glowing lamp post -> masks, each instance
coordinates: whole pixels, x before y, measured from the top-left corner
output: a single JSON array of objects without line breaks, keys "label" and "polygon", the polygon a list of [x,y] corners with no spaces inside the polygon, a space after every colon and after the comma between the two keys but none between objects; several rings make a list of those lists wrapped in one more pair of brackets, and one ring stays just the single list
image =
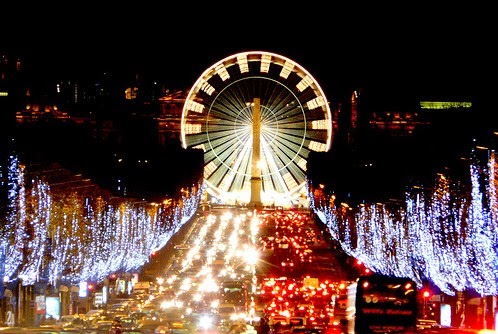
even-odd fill
[{"label": "glowing lamp post", "polygon": [[430,291],[426,290],[424,290],[423,293],[423,318],[426,318],[427,316],[426,311],[427,313],[427,303],[428,299],[430,296]]}]

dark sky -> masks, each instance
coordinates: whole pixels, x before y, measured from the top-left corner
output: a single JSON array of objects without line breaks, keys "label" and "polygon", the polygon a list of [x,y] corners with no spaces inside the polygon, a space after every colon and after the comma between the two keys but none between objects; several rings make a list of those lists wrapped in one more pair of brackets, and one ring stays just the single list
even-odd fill
[{"label": "dark sky", "polygon": [[351,4],[350,8],[338,8],[310,3],[292,5],[286,2],[253,3],[229,4],[196,4],[184,2],[167,3],[143,1],[120,7],[112,7],[103,3],[70,3],[56,6],[48,4],[22,5],[12,10],[1,23],[0,50],[22,56],[27,66],[35,71],[54,76],[91,75],[95,72],[119,69],[132,71],[143,70],[180,87],[190,87],[206,68],[236,52],[259,50],[278,53],[294,60],[310,72],[328,93],[337,94],[367,83],[374,86],[416,90],[437,94],[470,95],[488,86],[484,82],[495,80],[496,60],[493,43],[495,39],[491,12],[485,8],[474,10],[469,4],[462,8],[426,6],[420,3],[399,8],[378,3],[367,8],[359,4]]},{"label": "dark sky", "polygon": [[[92,79],[103,71],[131,73],[142,71],[174,88],[190,88],[205,70],[222,59],[238,52],[258,50],[277,53],[298,63],[313,75],[331,102],[333,96],[350,97],[352,89],[366,86],[381,93],[379,99],[385,101],[409,94],[433,96],[468,97],[481,100],[484,107],[476,119],[493,130],[498,130],[495,104],[497,85],[496,17],[494,8],[487,8],[481,4],[464,2],[460,8],[452,1],[451,6],[439,3],[408,2],[333,3],[308,1],[304,2],[215,2],[197,3],[184,1],[164,2],[157,1],[120,2],[118,7],[102,1],[97,3],[72,1],[55,4],[47,2],[16,2],[17,8],[9,8],[12,4],[3,4],[0,24],[0,54],[4,52],[22,57],[28,70],[38,74],[40,78],[69,79],[85,76]],[[453,127],[449,118],[448,128]]]}]

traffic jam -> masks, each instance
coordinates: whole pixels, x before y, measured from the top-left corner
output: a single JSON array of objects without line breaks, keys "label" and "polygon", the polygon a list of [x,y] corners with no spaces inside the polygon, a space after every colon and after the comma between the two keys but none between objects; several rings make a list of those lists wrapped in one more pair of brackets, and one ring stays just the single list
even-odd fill
[{"label": "traffic jam", "polygon": [[338,319],[334,317],[334,311],[345,307],[344,303],[338,303],[338,297],[346,284],[326,277],[328,271],[320,272],[321,268],[315,262],[316,258],[323,264],[323,260],[315,256],[315,250],[320,250],[320,254],[331,252],[325,235],[317,227],[307,211],[273,210],[255,212],[241,209],[237,210],[213,209],[209,213],[199,218],[186,240],[175,248],[174,258],[163,277],[158,278],[158,294],[145,300],[145,304],[156,305],[157,316],[179,318],[197,331],[219,333],[277,333],[307,331],[339,332]]},{"label": "traffic jam", "polygon": [[179,243],[175,245],[167,261],[153,280],[135,282],[129,293],[109,300],[105,309],[97,307],[86,314],[72,316],[64,321],[61,329],[89,333],[168,333],[172,334],[219,333],[226,334],[245,333],[249,334],[284,333],[341,333],[339,323],[345,313],[344,292],[345,283],[337,279],[338,264],[334,263],[326,234],[317,227],[308,211],[292,210],[275,210],[252,211],[242,208],[215,207],[197,215]]}]

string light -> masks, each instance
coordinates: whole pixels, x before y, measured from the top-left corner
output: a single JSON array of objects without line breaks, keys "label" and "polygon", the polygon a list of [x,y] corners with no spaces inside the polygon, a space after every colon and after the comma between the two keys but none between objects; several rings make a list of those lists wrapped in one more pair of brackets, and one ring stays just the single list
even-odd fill
[{"label": "string light", "polygon": [[[425,280],[430,280],[446,294],[454,295],[456,291],[471,289],[483,295],[498,295],[498,206],[496,198],[496,153],[490,151],[485,169],[472,151],[469,188],[455,186],[447,176],[439,174],[431,192],[412,190],[406,193],[404,206],[394,207],[379,203],[363,204],[355,208],[343,205],[337,206],[332,199],[315,201],[309,181],[308,190],[311,207],[329,228],[332,236],[340,243],[345,252],[363,262],[367,268],[380,273],[411,277],[420,284]],[[38,176],[27,182],[25,167],[12,155],[8,167],[8,200],[6,220],[1,229],[0,245],[4,251],[5,276],[12,280],[20,278],[25,286],[43,280],[55,284],[60,281],[76,284],[81,281],[98,281],[119,270],[132,271],[144,265],[155,251],[164,247],[172,236],[191,218],[198,208],[204,189],[202,184],[182,194],[176,205],[166,206],[143,202],[134,203],[126,199],[112,201],[101,196],[84,196],[76,191],[60,194],[52,189],[48,183]]]},{"label": "string light", "polygon": [[166,206],[145,202],[133,203],[130,199],[110,200],[99,194],[92,196],[86,196],[76,190],[54,191],[40,173],[27,183],[25,167],[13,155],[8,162],[8,203],[6,221],[0,232],[0,246],[3,250],[4,274],[10,280],[21,279],[23,285],[31,285],[41,281],[55,285],[61,283],[75,285],[82,281],[100,281],[116,271],[130,272],[139,268],[149,261],[151,254],[165,246],[169,240],[195,213],[199,205],[204,186],[194,186],[182,195],[176,206]]},{"label": "string light", "polygon": [[489,151],[486,169],[482,168],[482,164],[473,150],[469,174],[469,184],[467,188],[458,183],[452,183],[448,176],[437,174],[433,190],[418,191],[413,190],[406,192],[404,205],[393,207],[380,203],[362,204],[352,210],[346,210],[342,207],[321,199],[315,201],[314,190],[311,183],[307,183],[310,206],[321,220],[329,229],[333,238],[339,242],[346,253],[363,262],[367,268],[380,273],[413,278],[420,287],[423,281],[430,281],[443,292],[453,296],[457,291],[472,290],[482,295],[498,295],[498,208],[496,188],[497,183],[495,151]]}]

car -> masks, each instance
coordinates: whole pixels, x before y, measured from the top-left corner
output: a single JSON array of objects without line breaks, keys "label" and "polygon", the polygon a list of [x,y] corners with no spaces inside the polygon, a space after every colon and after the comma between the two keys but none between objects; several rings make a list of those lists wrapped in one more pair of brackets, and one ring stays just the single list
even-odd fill
[{"label": "car", "polygon": [[132,317],[123,317],[119,319],[121,323],[122,330],[133,330],[137,329],[139,324],[138,320]]},{"label": "car", "polygon": [[158,308],[154,305],[146,305],[142,307],[140,311],[148,315],[154,315],[158,313]]},{"label": "car", "polygon": [[95,329],[97,334],[106,334],[110,333],[112,328],[113,328],[114,321],[110,320],[99,320],[101,321],[97,321]]},{"label": "car", "polygon": [[236,313],[236,308],[234,304],[230,303],[223,303],[218,306],[217,312],[220,319],[231,319]]},{"label": "car", "polygon": [[417,321],[416,326],[417,330],[421,330],[430,329],[439,328],[442,326],[435,321],[437,320],[427,319],[417,319]]},{"label": "car", "polygon": [[162,324],[158,326],[154,329],[154,334],[163,334],[170,333],[170,328],[166,325]]},{"label": "car", "polygon": [[70,315],[63,315],[56,321],[55,326],[59,328],[63,328],[65,325],[69,324],[75,319],[79,319],[79,315],[77,314],[74,314]]},{"label": "car", "polygon": [[283,324],[287,324],[288,322],[288,318],[284,316],[281,316],[277,315],[275,316],[271,316],[269,320],[269,325],[272,326],[278,323]]},{"label": "car", "polygon": [[323,334],[340,334],[346,332],[342,330],[344,328],[339,324],[329,324],[329,325],[325,327],[322,333]]},{"label": "car", "polygon": [[306,326],[306,319],[305,317],[293,316],[288,319],[288,322],[291,327],[295,327],[302,326],[302,327]]},{"label": "car", "polygon": [[[59,321],[60,323],[62,319],[62,324],[61,328],[64,330],[81,330],[86,328],[86,324],[84,320],[81,316],[77,315],[73,315],[75,316],[61,316],[61,320],[60,318]],[[62,318],[65,317],[64,321]]]},{"label": "car", "polygon": [[322,327],[315,327],[299,326],[295,326],[294,328],[293,326],[290,332],[293,334],[323,334],[325,329]]},{"label": "car", "polygon": [[159,318],[153,319],[152,318],[148,319],[146,318],[141,321],[139,325],[136,329],[142,333],[145,334],[155,334],[155,329],[162,325],[166,325]]},{"label": "car", "polygon": [[104,314],[106,312],[102,309],[91,309],[93,310],[89,310],[84,316],[84,317],[86,320],[91,322],[92,320],[101,318]]}]

